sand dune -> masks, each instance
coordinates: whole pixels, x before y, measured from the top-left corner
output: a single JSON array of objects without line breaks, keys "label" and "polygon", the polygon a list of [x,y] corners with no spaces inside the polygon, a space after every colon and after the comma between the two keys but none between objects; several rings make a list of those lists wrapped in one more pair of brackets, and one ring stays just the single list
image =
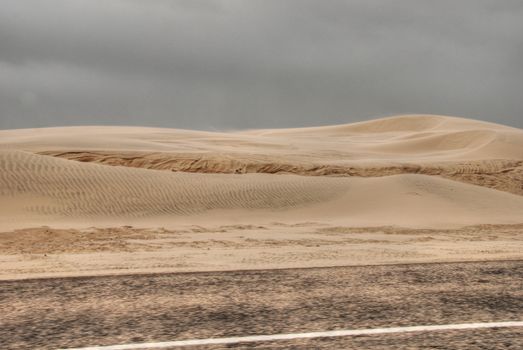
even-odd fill
[{"label": "sand dune", "polygon": [[285,156],[289,161],[314,160],[335,162],[366,161],[420,161],[420,155],[431,161],[502,159],[523,159],[523,147],[522,130],[495,124],[459,118],[436,116],[400,116],[353,124],[308,128],[238,131],[225,133],[155,128],[131,127],[68,127],[33,129],[7,130],[0,131],[0,147],[7,147],[35,152],[54,151],[125,151],[228,154],[235,155],[274,155]]},{"label": "sand dune", "polygon": [[523,219],[523,185],[523,131],[498,125],[457,118],[434,116],[403,116],[347,125],[310,128],[217,133],[151,128],[119,127],[82,127],[0,131],[0,191],[1,227],[10,229],[39,225],[74,227],[90,225],[138,225],[169,226],[201,220],[220,222],[325,221],[360,226],[394,225],[427,227],[453,225],[520,223]]},{"label": "sand dune", "polygon": [[0,164],[3,170],[0,179],[0,192],[3,225],[11,228],[44,225],[73,227],[95,225],[115,226],[129,224],[140,225],[167,226],[204,220],[208,222],[267,223],[274,221],[294,222],[313,220],[357,226],[366,225],[438,226],[485,223],[517,223],[523,220],[523,197],[494,190],[424,175],[400,175],[374,178],[344,177],[313,177],[290,175],[247,174],[243,175],[225,174],[193,174],[120,167],[110,167],[97,164],[75,162],[18,151],[0,151]]},{"label": "sand dune", "polygon": [[401,174],[418,174],[433,175],[523,195],[523,130],[499,125],[460,118],[437,116],[400,116],[353,124],[308,128],[268,130],[256,130],[222,133],[169,129],[129,127],[78,127],[10,130],[0,131],[0,149],[20,150],[78,161],[130,167],[199,173],[248,173],[291,174],[319,176],[352,176],[371,177]]}]

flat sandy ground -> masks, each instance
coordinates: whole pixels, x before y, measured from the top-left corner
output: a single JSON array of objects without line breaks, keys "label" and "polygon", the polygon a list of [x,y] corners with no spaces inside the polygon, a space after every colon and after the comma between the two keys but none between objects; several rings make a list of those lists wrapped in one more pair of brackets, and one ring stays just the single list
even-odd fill
[{"label": "flat sandy ground", "polygon": [[472,226],[455,229],[404,229],[391,227],[361,228],[334,226],[316,223],[305,223],[300,225],[275,224],[264,226],[226,226],[210,227],[190,226],[182,230],[119,228],[81,230],[41,228],[35,229],[24,229],[0,234],[0,279],[128,273],[208,271],[358,265],[457,261],[521,259],[523,250],[523,225],[494,225]]},{"label": "flat sandy ground", "polygon": [[[520,321],[523,308],[523,262],[498,262],[421,264],[300,269],[141,275],[0,281],[0,307],[3,313],[0,328],[0,348],[5,349],[49,349],[98,345],[107,345],[252,335],[309,332],[342,329],[362,329],[419,325],[454,324],[477,322]],[[186,349],[305,349],[521,349],[523,342],[521,327],[484,330],[428,332],[268,342],[229,345],[192,347]]]}]

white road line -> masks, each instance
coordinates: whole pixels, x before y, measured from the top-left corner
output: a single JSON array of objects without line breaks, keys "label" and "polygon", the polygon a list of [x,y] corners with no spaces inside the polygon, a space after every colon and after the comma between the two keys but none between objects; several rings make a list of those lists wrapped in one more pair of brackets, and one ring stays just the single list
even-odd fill
[{"label": "white road line", "polygon": [[413,326],[386,328],[346,330],[340,330],[317,332],[286,334],[264,335],[235,337],[221,338],[199,339],[159,342],[127,344],[106,346],[96,346],[77,348],[61,349],[64,350],[125,350],[148,349],[198,345],[227,344],[250,342],[256,342],[282,340],[288,340],[308,338],[333,337],[367,335],[415,332],[437,331],[446,330],[458,330],[513,327],[523,327],[523,321],[512,321],[510,322],[500,322],[438,325],[420,326]]}]

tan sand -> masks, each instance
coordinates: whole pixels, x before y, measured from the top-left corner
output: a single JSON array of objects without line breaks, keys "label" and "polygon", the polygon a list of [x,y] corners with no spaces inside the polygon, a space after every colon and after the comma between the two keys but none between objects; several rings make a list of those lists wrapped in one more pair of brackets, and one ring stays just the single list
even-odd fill
[{"label": "tan sand", "polygon": [[[355,124],[295,129],[234,131],[219,133],[157,128],[122,127],[75,127],[9,130],[0,131],[0,229],[6,237],[14,232],[29,239],[16,230],[47,225],[66,245],[69,238],[56,233],[58,228],[80,235],[89,227],[114,228],[130,225],[138,228],[180,230],[197,225],[204,227],[218,227],[230,225],[252,225],[265,228],[262,234],[287,239],[293,225],[311,222],[326,228],[391,226],[415,229],[454,229],[474,225],[515,225],[523,223],[523,130],[460,118],[437,116],[399,116]],[[43,253],[34,246],[28,250],[3,251],[8,256],[26,256]],[[172,254],[184,256],[184,247],[168,245]],[[327,259],[327,264],[349,263],[353,260]],[[262,231],[251,229],[249,238],[258,239]],[[300,233],[294,241],[306,240],[310,230]],[[503,251],[495,257],[515,257],[514,252]],[[402,259],[386,259],[381,255],[373,261],[392,262]],[[286,225],[287,229],[275,229],[274,222]],[[263,250],[255,250],[255,261],[263,255]],[[126,236],[123,241],[127,247],[133,239]],[[350,242],[339,243],[342,250],[350,246]],[[4,268],[11,257],[0,261]],[[275,267],[285,267],[288,262],[283,261]],[[215,231],[208,239],[221,234]],[[55,254],[72,254],[65,250]],[[226,254],[242,254],[233,250]],[[241,264],[225,264],[240,268]],[[290,255],[293,247],[285,250]]]},{"label": "tan sand", "polygon": [[0,280],[39,277],[167,272],[215,271],[308,267],[345,266],[470,261],[513,260],[522,259],[523,243],[523,225],[489,225],[469,226],[453,229],[418,229],[391,227],[356,227],[334,226],[330,223],[309,222],[297,224],[274,223],[262,226],[254,225],[200,226],[193,225],[181,226],[177,229],[142,229],[133,227],[72,229],[34,228],[0,233]]}]

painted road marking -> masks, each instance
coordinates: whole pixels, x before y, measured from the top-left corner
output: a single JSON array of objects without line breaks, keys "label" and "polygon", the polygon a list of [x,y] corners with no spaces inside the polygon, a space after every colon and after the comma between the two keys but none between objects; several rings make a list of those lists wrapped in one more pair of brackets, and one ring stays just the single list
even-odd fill
[{"label": "painted road marking", "polygon": [[104,346],[96,346],[77,348],[61,349],[64,350],[124,350],[147,349],[199,345],[230,344],[248,342],[255,342],[312,338],[351,336],[415,332],[476,329],[495,328],[518,327],[523,327],[523,321],[510,321],[508,322],[474,323],[462,324],[435,325],[423,326],[413,326],[386,328],[366,329],[342,330],[303,333],[245,336],[222,338],[199,339],[159,342],[127,344]]}]

